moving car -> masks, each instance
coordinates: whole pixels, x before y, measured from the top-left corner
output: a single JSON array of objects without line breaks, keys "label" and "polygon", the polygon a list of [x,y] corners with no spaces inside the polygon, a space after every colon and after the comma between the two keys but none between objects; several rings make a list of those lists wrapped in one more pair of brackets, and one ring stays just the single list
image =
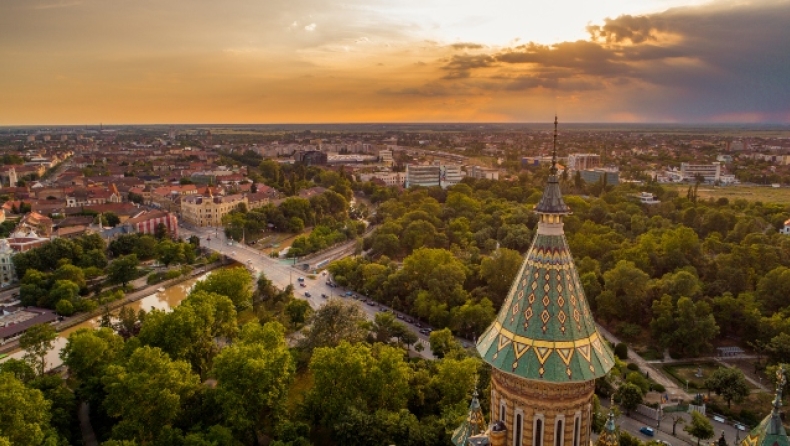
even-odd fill
[{"label": "moving car", "polygon": [[647,436],[652,437],[656,434],[655,433],[654,429],[646,426],[642,426],[639,431],[643,434]]}]

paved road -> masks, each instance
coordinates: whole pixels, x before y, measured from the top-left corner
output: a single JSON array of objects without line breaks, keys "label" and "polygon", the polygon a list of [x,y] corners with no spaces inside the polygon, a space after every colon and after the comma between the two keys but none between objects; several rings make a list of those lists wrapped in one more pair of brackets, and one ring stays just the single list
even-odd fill
[{"label": "paved road", "polygon": [[[345,297],[345,289],[330,286],[326,284],[326,276],[318,275],[315,279],[309,279],[304,271],[293,267],[277,259],[272,258],[252,248],[227,239],[222,231],[217,231],[213,228],[184,228],[180,229],[183,237],[187,238],[193,234],[200,237],[202,246],[227,256],[252,269],[255,275],[261,272],[279,288],[284,288],[291,283],[295,289],[294,293],[297,297],[307,300],[313,309],[318,309],[330,298],[336,297],[345,299],[358,305],[371,321],[383,307],[378,304],[373,306]],[[421,333],[416,325],[404,322],[406,326],[416,333],[425,348],[420,354],[423,358],[434,359],[429,347],[428,336]],[[300,286],[299,277],[304,277],[304,286]],[[322,295],[328,296],[322,299]],[[310,294],[309,298],[306,293]]]}]

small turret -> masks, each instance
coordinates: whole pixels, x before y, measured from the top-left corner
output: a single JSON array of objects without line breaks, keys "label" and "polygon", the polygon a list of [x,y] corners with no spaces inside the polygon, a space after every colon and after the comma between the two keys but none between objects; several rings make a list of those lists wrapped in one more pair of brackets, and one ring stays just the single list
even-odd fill
[{"label": "small turret", "polygon": [[781,366],[777,371],[777,379],[776,390],[772,412],[756,427],[751,432],[740,444],[740,446],[790,446],[790,441],[782,423],[780,411],[782,404],[782,391],[786,381],[784,366]]}]

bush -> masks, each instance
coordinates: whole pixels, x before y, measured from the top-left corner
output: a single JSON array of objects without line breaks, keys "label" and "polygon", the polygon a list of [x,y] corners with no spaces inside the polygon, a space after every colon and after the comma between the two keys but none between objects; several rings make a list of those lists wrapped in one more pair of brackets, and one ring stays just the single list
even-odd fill
[{"label": "bush", "polygon": [[73,305],[70,301],[65,299],[62,299],[57,302],[55,309],[57,313],[62,316],[70,316],[74,314],[75,310]]},{"label": "bush", "polygon": [[640,370],[637,364],[633,363],[628,363],[627,365],[627,369],[634,371],[638,371]]},{"label": "bush", "polygon": [[759,423],[759,419],[756,413],[751,410],[747,409],[742,409],[738,417],[740,421],[750,427],[755,426]]},{"label": "bush", "polygon": [[662,384],[653,382],[651,385],[651,388],[652,390],[657,392],[662,393],[666,392],[666,389]]},{"label": "bush", "polygon": [[156,272],[151,274],[147,277],[147,284],[149,285],[153,285],[158,283],[164,280],[164,275],[160,272]]},{"label": "bush", "polygon": [[626,343],[618,343],[615,347],[614,352],[617,357],[622,360],[626,360],[628,356],[628,347]]},{"label": "bush", "polygon": [[177,278],[181,276],[181,271],[179,270],[169,270],[165,275],[165,280],[169,280]]},{"label": "bush", "polygon": [[92,299],[79,299],[74,307],[77,312],[89,312],[94,311],[98,307],[98,303]]}]

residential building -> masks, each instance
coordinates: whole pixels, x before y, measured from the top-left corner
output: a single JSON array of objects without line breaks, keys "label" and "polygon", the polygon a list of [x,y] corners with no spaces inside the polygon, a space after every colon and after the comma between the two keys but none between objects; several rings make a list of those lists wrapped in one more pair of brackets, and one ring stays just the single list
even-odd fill
[{"label": "residential building", "polygon": [[294,155],[295,161],[304,163],[306,165],[326,165],[327,163],[328,157],[327,153],[321,151],[315,150],[308,151],[297,151]]},{"label": "residential building", "polygon": [[390,166],[394,164],[393,154],[393,150],[382,150],[380,151],[379,152],[379,161],[383,164],[387,166]]},{"label": "residential building", "polygon": [[14,263],[13,265],[12,257],[17,252],[13,250],[7,239],[0,239],[0,286],[5,287],[17,281]]},{"label": "residential building", "polygon": [[215,197],[210,193],[207,197],[201,196],[187,196],[182,198],[181,203],[181,214],[184,221],[193,225],[203,227],[208,226],[217,227],[222,225],[222,218],[231,211],[237,208],[241,203],[248,204],[247,198],[239,194]]},{"label": "residential building", "polygon": [[403,186],[405,181],[405,174],[400,172],[373,172],[375,173],[360,174],[359,177],[360,181],[365,182],[369,181],[380,180],[384,185],[389,186]]}]

